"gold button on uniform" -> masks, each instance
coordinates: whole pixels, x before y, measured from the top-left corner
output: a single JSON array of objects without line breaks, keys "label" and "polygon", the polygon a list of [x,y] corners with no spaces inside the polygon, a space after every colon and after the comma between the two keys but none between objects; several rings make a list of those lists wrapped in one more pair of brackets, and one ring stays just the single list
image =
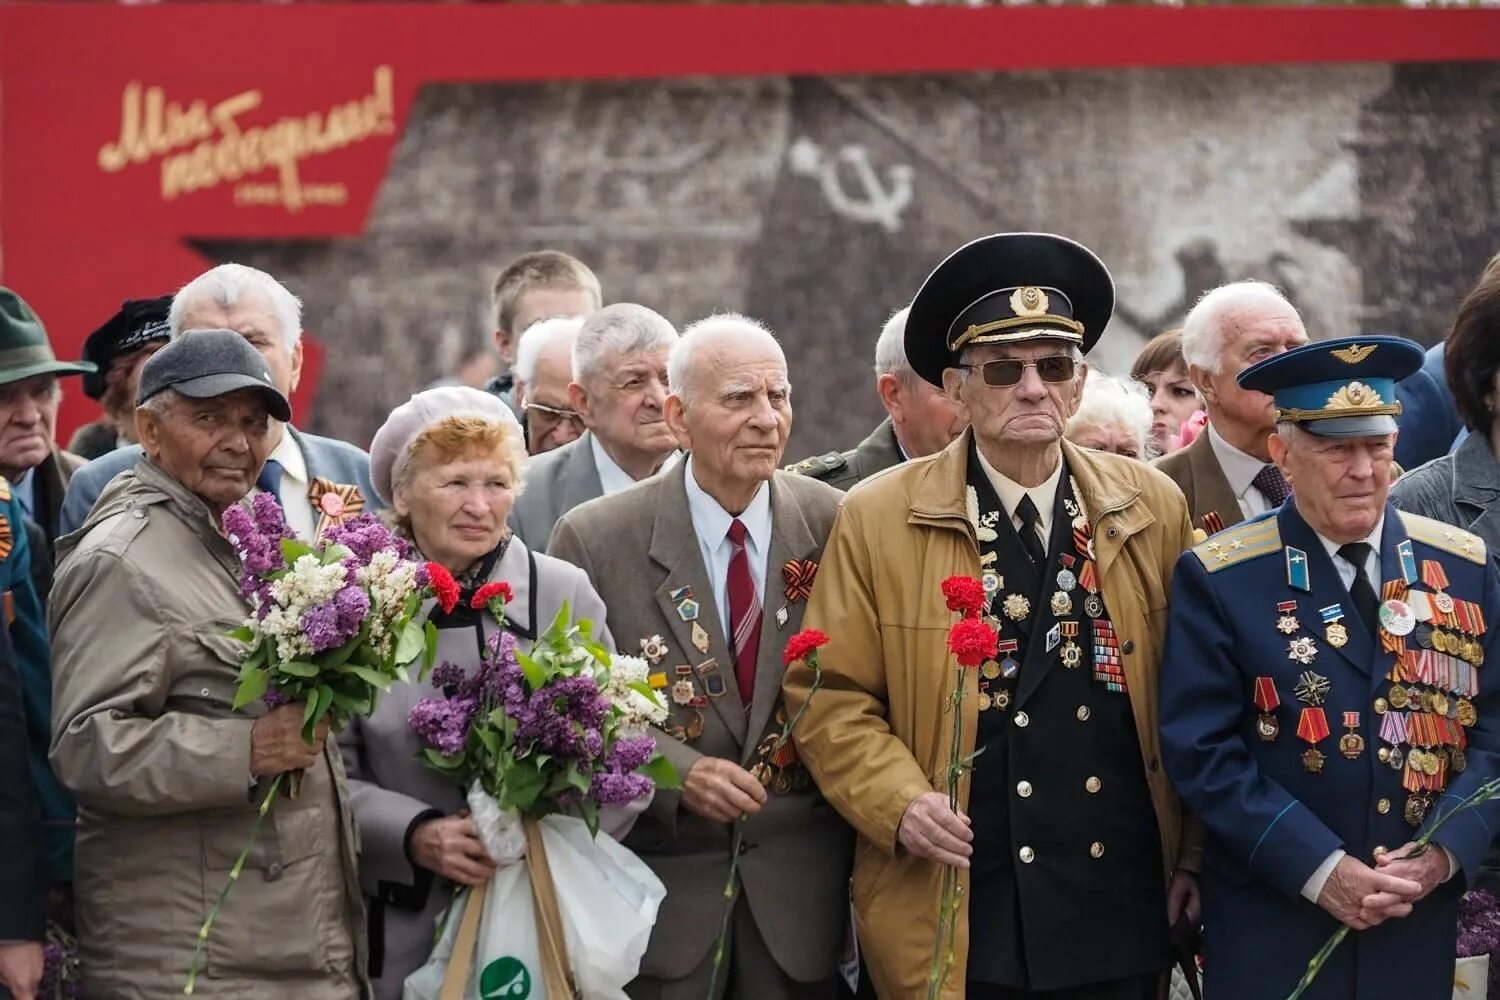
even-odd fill
[{"label": "gold button on uniform", "polygon": [[1034,860],[1035,856],[1033,849],[1028,846],[1023,846],[1019,849],[1018,856],[1022,863],[1029,864]]},{"label": "gold button on uniform", "polygon": [[1102,787],[1102,782],[1097,776],[1091,776],[1086,780],[1085,785],[1087,791],[1091,794],[1098,793]]},{"label": "gold button on uniform", "polygon": [[1080,705],[1077,710],[1076,714],[1079,721],[1088,721],[1092,712],[1087,705]]},{"label": "gold button on uniform", "polygon": [[1029,717],[1027,713],[1022,710],[1015,715],[1014,720],[1015,724],[1019,727],[1024,728],[1029,725]]},{"label": "gold button on uniform", "polygon": [[1376,846],[1373,850],[1373,856],[1378,858],[1388,852],[1388,848],[1384,846]]},{"label": "gold button on uniform", "polygon": [[1090,850],[1090,854],[1093,858],[1097,859],[1102,857],[1104,853],[1104,845],[1098,841],[1092,843]]},{"label": "gold button on uniform", "polygon": [[1018,783],[1016,787],[1017,794],[1023,798],[1027,798],[1031,796],[1033,788],[1030,782],[1022,780]]},{"label": "gold button on uniform", "polygon": [[1376,804],[1376,808],[1377,812],[1383,815],[1389,812],[1391,805],[1389,798],[1380,798]]}]

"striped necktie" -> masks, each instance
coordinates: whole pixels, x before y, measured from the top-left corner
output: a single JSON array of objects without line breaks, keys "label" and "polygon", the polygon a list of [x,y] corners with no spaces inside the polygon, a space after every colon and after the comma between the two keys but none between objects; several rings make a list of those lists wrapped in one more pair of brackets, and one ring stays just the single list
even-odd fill
[{"label": "striped necktie", "polygon": [[749,566],[749,559],[745,544],[747,529],[739,519],[733,519],[727,533],[733,549],[728,568],[727,589],[737,685],[744,707],[749,708],[754,691],[757,657],[762,618],[761,608]]}]

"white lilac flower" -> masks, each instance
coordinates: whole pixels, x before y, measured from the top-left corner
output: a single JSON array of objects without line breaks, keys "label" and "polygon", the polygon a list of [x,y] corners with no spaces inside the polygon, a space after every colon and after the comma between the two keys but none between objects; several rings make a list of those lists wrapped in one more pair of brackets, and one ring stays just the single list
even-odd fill
[{"label": "white lilac flower", "polygon": [[658,697],[648,697],[629,685],[634,684],[649,685],[649,665],[643,658],[617,653],[612,656],[607,675],[600,684],[601,692],[622,715],[619,724],[625,730],[644,730],[647,726],[664,724],[668,716],[667,707]]}]

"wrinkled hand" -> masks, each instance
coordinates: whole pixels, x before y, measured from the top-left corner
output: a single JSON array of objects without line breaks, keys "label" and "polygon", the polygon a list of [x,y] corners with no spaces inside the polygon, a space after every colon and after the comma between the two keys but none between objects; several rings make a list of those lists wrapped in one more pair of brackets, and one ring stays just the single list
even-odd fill
[{"label": "wrinkled hand", "polygon": [[485,883],[495,874],[496,866],[489,856],[472,819],[465,814],[427,820],[417,827],[411,837],[411,851],[414,861],[420,866],[454,882],[472,887]]},{"label": "wrinkled hand", "polygon": [[1188,922],[1195,928],[1199,926],[1202,914],[1200,892],[1197,877],[1192,873],[1180,870],[1173,873],[1167,896],[1167,915],[1169,927],[1176,924],[1180,916],[1185,916]]},{"label": "wrinkled hand", "polygon": [[316,764],[328,731],[328,722],[326,718],[318,724],[315,734],[315,743],[310,746],[301,737],[302,722],[305,709],[304,704],[290,704],[277,707],[256,719],[252,729],[250,770],[253,775],[265,776],[306,769]]},{"label": "wrinkled hand", "polygon": [[688,770],[683,779],[681,798],[682,805],[692,812],[718,822],[734,822],[742,816],[754,815],[759,812],[767,797],[765,789],[753,775],[730,760],[709,756],[701,756]]},{"label": "wrinkled hand", "polygon": [[1376,871],[1417,883],[1421,889],[1411,902],[1420,901],[1448,878],[1450,869],[1447,852],[1437,845],[1429,844],[1419,855],[1411,856],[1418,848],[1415,843],[1409,842],[1397,850],[1381,854],[1375,860]]},{"label": "wrinkled hand", "polygon": [[8,989],[14,1000],[36,1000],[44,966],[43,945],[39,942],[16,942],[12,943],[0,943],[0,985]]},{"label": "wrinkled hand", "polygon": [[1390,919],[1408,915],[1420,890],[1419,883],[1374,869],[1346,854],[1339,862],[1325,884],[1318,898],[1318,905],[1341,922],[1356,930],[1364,930]]},{"label": "wrinkled hand", "polygon": [[930,792],[917,796],[907,807],[898,826],[898,840],[911,854],[957,868],[968,869],[973,835],[970,818],[951,809],[946,794]]}]

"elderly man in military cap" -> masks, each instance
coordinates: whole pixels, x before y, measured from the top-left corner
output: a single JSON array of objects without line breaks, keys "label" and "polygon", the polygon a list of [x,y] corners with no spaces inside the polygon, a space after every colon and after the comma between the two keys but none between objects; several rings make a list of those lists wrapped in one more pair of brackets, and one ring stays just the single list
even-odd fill
[{"label": "elderly man in military cap", "polygon": [[85,395],[101,404],[104,411],[103,418],[79,428],[70,441],[69,450],[90,461],[124,444],[136,443],[135,410],[140,371],[145,361],[171,338],[168,318],[172,297],[167,295],[149,299],[125,300],[118,311],[86,338],[83,347],[84,360],[94,365],[97,371],[83,374],[82,387]]},{"label": "elderly man in military cap", "polygon": [[362,902],[355,870],[356,852],[341,757],[320,728],[315,746],[302,742],[302,704],[237,713],[232,706],[243,646],[224,634],[250,610],[238,587],[239,563],[219,524],[223,511],[251,493],[272,446],[272,420],[288,421],[292,412],[262,355],[236,331],[203,331],[175,341],[151,357],[142,370],[137,420],[144,457],[107,487],[79,533],[65,537],[50,612],[55,674],[53,766],[80,806],[76,864],[76,914],[87,995],[122,998],[161,998],[182,990],[207,902],[226,879],[256,820],[260,781],[285,771],[306,771],[299,796],[272,809],[209,939],[199,993],[207,997],[289,996],[305,1000],[352,1000],[367,991]]},{"label": "elderly man in military cap", "polygon": [[940,451],[962,432],[964,424],[942,388],[918,377],[905,356],[904,338],[909,308],[897,311],[883,327],[875,349],[876,390],[888,415],[855,449],[816,456],[787,467],[789,471],[809,475],[844,491],[878,472],[912,458],[922,457]]},{"label": "elderly man in military cap", "polygon": [[1207,827],[1204,869],[1207,992],[1219,1000],[1282,998],[1291,992],[1310,959],[1341,924],[1360,931],[1334,952],[1304,997],[1313,1000],[1447,997],[1452,991],[1457,901],[1500,828],[1500,801],[1455,814],[1420,852],[1411,843],[1500,770],[1500,686],[1479,684],[1478,666],[1495,652],[1487,624],[1500,617],[1500,593],[1482,540],[1464,530],[1397,510],[1387,502],[1399,404],[1394,385],[1422,365],[1422,349],[1398,337],[1321,341],[1260,362],[1239,375],[1243,388],[1273,395],[1278,418],[1269,453],[1293,488],[1290,503],[1211,538],[1183,555],[1174,580],[1162,683],[1162,758],[1184,800]]},{"label": "elderly man in military cap", "polygon": [[[1157,675],[1165,626],[1160,601],[1191,532],[1182,495],[1163,475],[1135,461],[1076,448],[1063,438],[1064,425],[1078,404],[1087,368],[1081,357],[1097,342],[1113,310],[1113,283],[1097,256],[1072,240],[1045,234],[999,234],[959,248],[928,277],[911,307],[904,343],[915,373],[944,388],[970,429],[933,457],[908,462],[851,492],[840,507],[809,604],[805,624],[829,634],[821,654],[822,688],[810,696],[813,673],[805,663],[794,663],[784,679],[789,711],[806,710],[797,730],[799,748],[820,789],[860,834],[852,888],[859,937],[879,996],[924,996],[938,934],[938,891],[945,865],[957,869],[956,960],[940,988],[944,998],[1028,997],[1153,1000],[1170,961],[1168,929],[1180,910],[1194,907],[1195,850],[1183,842],[1181,810],[1160,766],[1156,724]],[[984,582],[984,620],[999,633],[996,653],[975,670],[958,670],[944,640],[956,616],[945,607],[944,580],[957,575]],[[954,747],[951,699],[957,682],[965,685],[959,756],[977,755],[950,808],[947,778]]]}]

